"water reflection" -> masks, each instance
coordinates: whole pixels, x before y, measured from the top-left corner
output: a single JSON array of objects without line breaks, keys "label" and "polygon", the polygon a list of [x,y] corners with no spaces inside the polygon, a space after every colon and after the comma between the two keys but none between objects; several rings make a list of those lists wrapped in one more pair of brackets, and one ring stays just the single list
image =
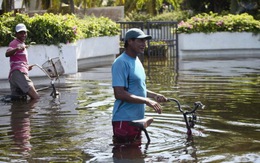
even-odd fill
[{"label": "water reflection", "polygon": [[19,152],[24,154],[28,153],[31,149],[30,138],[31,140],[31,124],[30,119],[33,115],[33,111],[35,106],[36,106],[37,101],[33,100],[28,102],[18,102],[20,101],[14,102],[12,103],[10,111],[11,113],[11,133],[15,146],[10,149],[14,151],[19,151]]},{"label": "water reflection", "polygon": [[[110,66],[92,69],[65,77],[65,84],[57,86],[61,94],[60,98],[53,100],[50,95],[51,89],[40,92],[41,100],[34,105],[24,104],[0,103],[0,162],[100,162],[124,162],[128,161],[155,162],[260,162],[260,140],[259,136],[260,128],[259,118],[260,110],[259,92],[260,88],[260,58],[234,58],[224,59],[218,58],[202,59],[183,60],[177,63],[171,62],[150,63],[150,68],[145,64],[148,75],[147,87],[153,91],[160,92],[168,97],[177,98],[184,105],[192,106],[195,101],[200,101],[206,105],[206,109],[198,111],[198,122],[192,131],[193,135],[191,140],[187,135],[187,131],[183,116],[178,110],[175,103],[163,103],[163,114],[158,115],[148,108],[145,116],[154,117],[154,121],[147,129],[151,139],[149,146],[145,145],[147,141],[144,133],[140,146],[115,146],[112,141],[111,113],[114,100],[113,91],[111,87]],[[23,136],[15,137],[16,133]]]},{"label": "water reflection", "polygon": [[124,145],[116,145],[114,146],[112,151],[113,155],[113,161],[116,163],[134,162],[139,163],[144,163],[145,161],[145,154],[146,153],[142,152],[142,147],[138,144],[128,144]]}]

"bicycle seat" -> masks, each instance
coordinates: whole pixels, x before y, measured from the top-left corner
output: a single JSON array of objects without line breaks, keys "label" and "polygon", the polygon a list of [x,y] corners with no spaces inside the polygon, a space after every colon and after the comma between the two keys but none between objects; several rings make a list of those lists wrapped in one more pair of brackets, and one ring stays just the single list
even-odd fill
[{"label": "bicycle seat", "polygon": [[136,120],[129,122],[132,124],[130,125],[136,126],[142,129],[142,130],[147,128],[149,125],[150,127],[150,125],[153,121],[153,117],[146,117],[146,118],[138,120]]},{"label": "bicycle seat", "polygon": [[148,133],[146,129],[153,121],[153,117],[146,117],[146,118],[138,120],[131,121],[130,124],[130,125],[138,127],[143,131],[144,131],[145,134],[147,138],[149,144],[150,142],[150,138]]}]

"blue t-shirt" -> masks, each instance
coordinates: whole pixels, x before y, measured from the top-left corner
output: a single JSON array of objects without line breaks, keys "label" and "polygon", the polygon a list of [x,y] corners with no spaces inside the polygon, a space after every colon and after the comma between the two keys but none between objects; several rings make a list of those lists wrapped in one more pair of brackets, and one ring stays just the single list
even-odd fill
[{"label": "blue t-shirt", "polygon": [[[123,87],[125,87],[128,92],[137,96],[146,97],[146,83],[145,85],[146,75],[143,66],[138,57],[134,58],[129,56],[125,53],[123,53],[117,58],[116,58],[112,66],[112,86],[114,87],[118,86]],[[115,103],[114,104],[112,121],[129,121],[136,120],[144,118],[145,106],[145,104],[142,104],[130,103],[120,100],[116,99]]]}]

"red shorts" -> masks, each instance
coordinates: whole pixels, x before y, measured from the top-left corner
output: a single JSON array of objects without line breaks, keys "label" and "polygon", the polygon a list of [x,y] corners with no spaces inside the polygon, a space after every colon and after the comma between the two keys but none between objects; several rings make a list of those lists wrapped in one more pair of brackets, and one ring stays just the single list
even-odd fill
[{"label": "red shorts", "polygon": [[130,125],[129,121],[113,121],[112,123],[113,129],[114,139],[117,139],[114,141],[121,142],[126,142],[133,141],[137,140],[141,138],[141,129],[138,127],[137,127]]}]

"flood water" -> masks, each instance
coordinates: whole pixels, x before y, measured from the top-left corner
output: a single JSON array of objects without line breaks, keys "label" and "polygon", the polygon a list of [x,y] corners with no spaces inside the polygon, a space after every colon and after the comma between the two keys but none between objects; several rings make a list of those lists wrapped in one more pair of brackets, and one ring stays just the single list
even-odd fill
[{"label": "flood water", "polygon": [[188,138],[187,131],[182,114],[178,110],[174,102],[162,103],[163,113],[159,115],[147,107],[146,116],[154,117],[154,122],[147,129],[151,139],[149,145],[144,134],[141,146],[131,145],[113,146],[112,139],[111,115],[114,99],[111,84],[110,67],[96,68],[65,77],[64,81],[57,85],[57,89],[61,94],[59,98],[53,99],[50,95],[51,89],[40,91],[41,101],[24,103],[25,102],[0,103],[0,162],[38,163],[57,162],[132,162],[136,163],[149,162],[228,162],[260,162],[260,78],[260,58],[216,58],[206,59],[199,58],[190,60],[150,62],[149,66],[145,66],[147,73],[147,86],[150,90],[161,93],[168,97],[178,99],[182,105],[192,106],[195,101],[200,101],[207,106],[204,110],[198,110],[198,122],[192,130],[193,134],[192,138]]}]

